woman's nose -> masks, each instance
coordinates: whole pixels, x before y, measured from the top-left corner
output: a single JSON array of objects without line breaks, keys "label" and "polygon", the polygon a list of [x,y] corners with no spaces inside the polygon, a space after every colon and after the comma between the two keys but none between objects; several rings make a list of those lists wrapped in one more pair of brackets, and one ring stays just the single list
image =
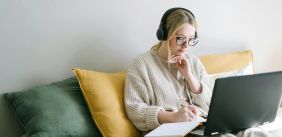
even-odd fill
[{"label": "woman's nose", "polygon": [[187,42],[181,46],[184,48],[187,48],[188,46],[188,42]]}]

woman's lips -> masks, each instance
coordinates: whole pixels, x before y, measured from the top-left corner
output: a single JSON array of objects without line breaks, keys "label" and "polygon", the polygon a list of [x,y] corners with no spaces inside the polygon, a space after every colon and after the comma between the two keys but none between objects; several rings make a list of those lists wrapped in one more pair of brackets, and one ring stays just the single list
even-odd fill
[{"label": "woman's lips", "polygon": [[182,52],[181,53],[185,51],[186,50],[178,50],[178,52]]}]

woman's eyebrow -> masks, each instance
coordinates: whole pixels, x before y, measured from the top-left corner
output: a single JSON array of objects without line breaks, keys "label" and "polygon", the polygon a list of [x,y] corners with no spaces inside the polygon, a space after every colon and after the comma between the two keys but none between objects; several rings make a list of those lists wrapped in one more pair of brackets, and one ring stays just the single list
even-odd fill
[{"label": "woman's eyebrow", "polygon": [[[186,35],[180,34],[176,34],[174,35],[182,36],[186,38],[188,37]],[[195,34],[192,35],[187,38],[193,38],[195,37]]]}]

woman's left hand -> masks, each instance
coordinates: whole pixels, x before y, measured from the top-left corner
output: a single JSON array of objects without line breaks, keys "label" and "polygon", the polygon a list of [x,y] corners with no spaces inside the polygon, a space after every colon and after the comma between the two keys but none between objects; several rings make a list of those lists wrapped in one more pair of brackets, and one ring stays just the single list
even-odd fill
[{"label": "woman's left hand", "polygon": [[185,80],[187,80],[188,83],[192,92],[196,94],[200,94],[202,92],[202,88],[200,83],[199,82],[192,73],[190,69],[190,63],[188,59],[183,55],[174,55],[173,57],[172,55],[172,60],[176,63],[176,67],[177,67],[182,76],[184,76]]},{"label": "woman's left hand", "polygon": [[190,66],[189,60],[183,55],[173,55],[172,58],[173,60],[176,64],[176,66],[181,74],[185,77],[189,75],[187,74],[190,73],[189,64]]}]

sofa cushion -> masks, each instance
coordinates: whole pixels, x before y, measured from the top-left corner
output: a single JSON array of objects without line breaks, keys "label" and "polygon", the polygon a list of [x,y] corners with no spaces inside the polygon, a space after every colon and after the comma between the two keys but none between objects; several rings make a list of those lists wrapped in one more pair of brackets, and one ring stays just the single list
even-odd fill
[{"label": "sofa cushion", "polygon": [[94,71],[75,68],[73,71],[77,77],[79,81],[84,97],[87,103],[93,119],[104,137],[136,137],[141,136],[140,132],[137,130],[129,120],[125,112],[124,101],[123,97],[124,97],[125,72],[109,73],[98,72]]},{"label": "sofa cushion", "polygon": [[76,78],[70,78],[63,81],[57,82],[47,85],[38,87],[20,92],[8,93],[4,94],[6,99],[15,113],[19,121],[24,128],[27,136],[42,137],[67,137],[71,136],[82,137],[100,137],[101,135],[99,131],[93,122],[89,113],[81,92],[78,82]]},{"label": "sofa cushion", "polygon": [[220,54],[214,54],[201,56],[200,59],[205,67],[207,71],[212,77],[217,78],[232,76],[237,76],[242,75],[253,74],[253,59],[251,50],[246,50],[244,51],[240,51],[228,53]]}]

